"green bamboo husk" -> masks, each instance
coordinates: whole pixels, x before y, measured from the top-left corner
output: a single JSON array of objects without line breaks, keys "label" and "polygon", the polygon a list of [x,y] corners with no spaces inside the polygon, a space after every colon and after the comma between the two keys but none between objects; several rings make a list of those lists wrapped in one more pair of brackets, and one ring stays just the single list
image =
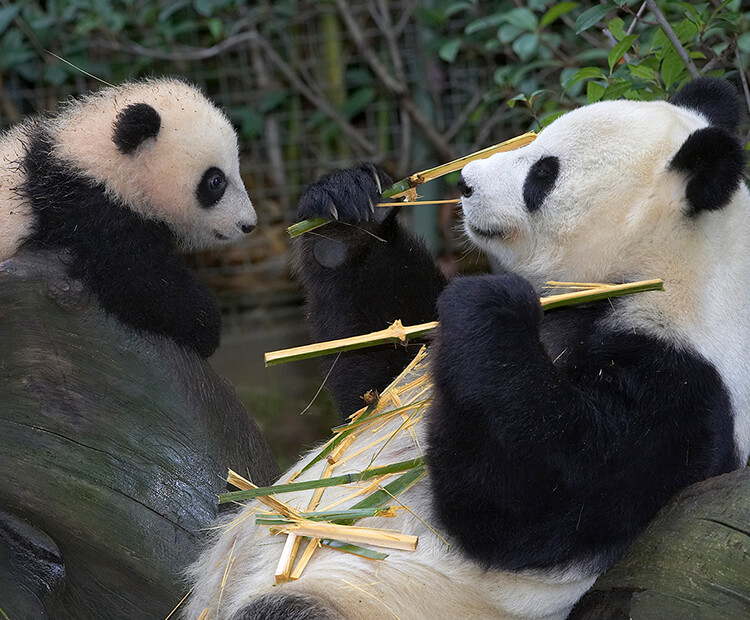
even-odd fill
[{"label": "green bamboo husk", "polygon": [[397,473],[425,465],[424,457],[417,458],[380,467],[363,470],[362,472],[346,474],[333,477],[266,487],[229,492],[218,496],[219,504],[249,500],[261,496],[272,495],[354,483],[391,473]]}]

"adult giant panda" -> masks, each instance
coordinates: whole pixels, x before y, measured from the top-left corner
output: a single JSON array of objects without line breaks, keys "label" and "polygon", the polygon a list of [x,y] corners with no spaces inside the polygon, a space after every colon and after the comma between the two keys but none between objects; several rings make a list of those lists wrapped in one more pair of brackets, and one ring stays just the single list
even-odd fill
[{"label": "adult giant panda", "polygon": [[[309,314],[318,338],[367,332],[397,318],[420,322],[433,317],[436,298],[440,326],[429,354],[435,391],[419,442],[403,432],[383,449],[385,463],[415,457],[426,440],[429,476],[398,498],[409,509],[394,519],[372,518],[360,523],[420,535],[416,551],[394,551],[381,563],[319,549],[299,579],[273,589],[272,576],[283,542],[253,524],[254,504],[225,526],[192,570],[196,586],[188,611],[189,618],[248,620],[404,618],[562,618],[675,492],[693,482],[741,467],[750,452],[750,314],[750,194],[742,182],[743,148],[734,133],[740,112],[736,94],[726,82],[704,79],[689,84],[672,102],[600,102],[565,114],[544,130],[532,145],[467,165],[461,180],[465,226],[470,237],[508,270],[500,275],[460,278],[446,287],[421,245],[389,215],[372,208],[386,182],[371,166],[335,173],[310,186],[300,203],[300,217],[322,216],[339,219],[299,242],[297,266],[310,298]],[[663,277],[666,291],[541,313],[538,297],[545,281],[618,282]],[[342,355],[332,370],[334,396],[351,409],[349,389],[380,388],[405,359],[401,350]],[[278,497],[303,508],[312,491]],[[358,471],[368,466],[368,455],[335,472]],[[351,491],[333,491],[327,502]],[[299,470],[311,457],[307,456],[291,470]],[[429,529],[433,525],[450,546]]]},{"label": "adult giant panda", "polygon": [[0,261],[12,255],[23,243],[34,249],[68,250],[68,274],[83,281],[97,296],[104,309],[134,328],[167,336],[207,357],[219,346],[220,314],[211,293],[191,276],[175,253],[175,246],[206,248],[237,240],[256,226],[257,218],[240,176],[237,137],[227,118],[196,88],[178,79],[149,79],[102,89],[96,93],[68,103],[56,115],[29,119],[0,136]]}]

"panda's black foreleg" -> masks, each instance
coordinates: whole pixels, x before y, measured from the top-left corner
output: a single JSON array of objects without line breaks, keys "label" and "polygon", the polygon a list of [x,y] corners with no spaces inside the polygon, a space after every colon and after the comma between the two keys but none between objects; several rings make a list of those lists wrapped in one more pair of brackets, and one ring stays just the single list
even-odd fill
[{"label": "panda's black foreleg", "polygon": [[[323,217],[331,222],[295,240],[295,271],[306,292],[307,314],[313,337],[318,341],[347,337],[383,329],[398,318],[406,325],[434,320],[436,300],[446,281],[422,242],[399,225],[395,210],[376,206],[383,192],[391,183],[389,178],[372,165],[365,164],[356,168],[339,171],[321,178],[306,189],[298,204],[299,219]],[[326,359],[324,370],[330,373],[327,384],[342,414],[347,415],[363,406],[361,396],[370,389],[382,389],[401,371],[414,355],[417,349],[393,346],[341,354],[331,369],[335,356]]]},{"label": "panda's black foreleg", "polygon": [[[629,329],[613,330],[605,320],[588,323],[589,311],[574,309],[560,325],[574,326],[572,316],[588,321],[567,344],[572,363],[558,368],[539,340],[542,314],[535,290],[518,275],[460,278],[446,288],[438,303],[440,325],[435,338],[431,368],[435,384],[435,399],[428,418],[428,465],[438,521],[466,553],[485,566],[515,571],[574,567],[594,574],[608,567],[675,492],[693,482],[737,467],[730,399],[715,369],[697,355]],[[552,311],[544,320],[555,321]]]},{"label": "panda's black foreleg", "polygon": [[180,257],[174,254],[169,235],[147,223],[139,223],[124,234],[112,235],[98,243],[85,246],[79,243],[75,248],[76,259],[69,267],[72,275],[83,280],[96,295],[105,310],[130,327],[169,338],[181,345],[192,349],[204,357],[209,357],[219,345],[221,330],[221,314],[211,291],[190,273]]}]

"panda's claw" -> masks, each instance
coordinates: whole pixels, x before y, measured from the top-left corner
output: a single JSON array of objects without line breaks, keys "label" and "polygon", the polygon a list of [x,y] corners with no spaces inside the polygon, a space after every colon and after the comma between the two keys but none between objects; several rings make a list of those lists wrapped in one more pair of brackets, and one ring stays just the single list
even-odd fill
[{"label": "panda's claw", "polygon": [[331,215],[334,219],[334,220],[338,220],[339,216],[338,211],[334,203],[331,201],[329,208]]}]

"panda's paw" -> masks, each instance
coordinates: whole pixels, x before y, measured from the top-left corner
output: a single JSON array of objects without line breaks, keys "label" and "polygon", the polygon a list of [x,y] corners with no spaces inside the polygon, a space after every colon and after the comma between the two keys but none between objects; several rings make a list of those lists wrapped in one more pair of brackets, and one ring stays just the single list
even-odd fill
[{"label": "panda's paw", "polygon": [[382,193],[392,185],[390,177],[372,164],[366,163],[353,168],[338,171],[321,177],[305,190],[298,203],[298,216],[299,220],[319,218],[352,224],[376,226],[386,218],[391,209],[376,206],[381,200]]},{"label": "panda's paw", "polygon": [[501,275],[461,277],[455,280],[444,290],[438,301],[438,310],[442,333],[461,333],[471,340],[485,340],[493,331],[506,332],[510,330],[520,333],[537,334],[542,316],[542,311],[538,296],[530,283],[519,275],[510,273]]}]

